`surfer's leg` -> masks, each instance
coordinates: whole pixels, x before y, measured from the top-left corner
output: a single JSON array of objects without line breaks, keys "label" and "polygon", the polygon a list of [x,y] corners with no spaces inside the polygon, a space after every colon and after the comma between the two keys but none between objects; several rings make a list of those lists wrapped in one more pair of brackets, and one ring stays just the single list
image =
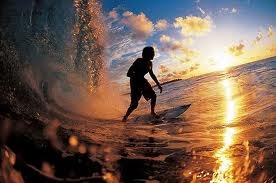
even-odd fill
[{"label": "surfer's leg", "polygon": [[141,93],[141,92],[134,90],[132,90],[131,93],[131,102],[129,107],[122,121],[125,121],[123,122],[127,121],[128,116],[138,107],[138,103],[140,99],[142,94]]},{"label": "surfer's leg", "polygon": [[151,115],[152,115],[157,118],[159,117],[155,112],[156,99],[156,95],[154,91],[148,81],[146,80],[144,84],[143,93],[144,98],[147,100],[149,100],[150,98],[151,102]]},{"label": "surfer's leg", "polygon": [[126,116],[124,116],[122,121],[125,121],[123,122],[127,121],[128,116],[138,107],[138,102],[136,103],[131,103],[125,115]]},{"label": "surfer's leg", "polygon": [[151,113],[153,116],[157,116],[157,114],[155,112],[156,98],[156,94],[154,93],[151,98]]}]

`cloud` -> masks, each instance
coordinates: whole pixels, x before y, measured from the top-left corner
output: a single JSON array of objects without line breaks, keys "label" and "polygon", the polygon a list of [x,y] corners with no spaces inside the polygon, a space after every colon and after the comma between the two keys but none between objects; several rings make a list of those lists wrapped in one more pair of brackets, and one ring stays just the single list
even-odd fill
[{"label": "cloud", "polygon": [[237,13],[237,9],[236,8],[232,8],[231,13]]},{"label": "cloud", "polygon": [[161,44],[162,43],[170,42],[171,38],[170,37],[166,35],[162,35],[159,40],[160,40]]},{"label": "cloud", "polygon": [[133,15],[133,13],[129,11],[127,11],[123,13],[124,18],[125,17],[128,17]]},{"label": "cloud", "polygon": [[273,27],[270,25],[268,29],[267,35],[269,38],[273,36]]},{"label": "cloud", "polygon": [[267,45],[267,49],[270,53],[271,54],[273,55],[271,56],[276,56],[276,43],[270,43],[272,44]]},{"label": "cloud", "polygon": [[[175,71],[175,69],[168,68],[167,66],[161,64],[158,69],[158,77],[160,77],[162,82],[171,80],[175,79],[179,79],[184,77],[189,73],[199,68],[199,64],[195,64],[191,62],[195,57],[199,55],[199,51],[190,48],[187,46],[191,46],[193,44],[193,40],[194,39],[190,38],[180,41],[165,35],[160,36],[161,50],[168,53],[169,54],[169,58],[167,62],[169,62],[169,60],[176,61],[177,61],[175,67],[178,71]],[[179,71],[179,69],[185,67],[187,68]],[[188,68],[186,66],[190,65]],[[185,63],[184,65],[182,64]]]},{"label": "cloud", "polygon": [[164,30],[168,28],[168,22],[166,20],[162,19],[160,21],[159,19],[155,25],[155,28],[158,30]]},{"label": "cloud", "polygon": [[139,15],[136,15],[129,11],[127,11],[123,13],[124,18],[123,18],[122,22],[129,26],[133,32],[133,37],[137,39],[145,39],[149,37],[152,33],[154,30],[154,26],[152,22],[148,19],[144,13],[140,13]]},{"label": "cloud", "polygon": [[253,46],[259,44],[257,43],[261,43],[265,41],[266,40],[270,40],[268,39],[272,40],[274,35],[275,35],[275,28],[274,30],[271,24],[267,29],[268,30],[260,31],[259,31],[257,35],[252,42],[253,42],[252,44]]},{"label": "cloud", "polygon": [[198,55],[198,51],[194,50],[189,48],[189,46],[193,44],[193,39],[189,38],[186,39],[181,41],[176,40],[166,35],[162,35],[159,40],[160,40],[161,46],[161,50],[167,52],[168,52],[172,55],[171,56],[177,55],[176,54],[175,52],[179,52],[177,54],[182,55],[180,56],[184,58],[183,59],[187,58],[191,58],[196,56]]},{"label": "cloud", "polygon": [[245,45],[242,43],[237,44],[239,45],[234,45],[229,48],[229,52],[233,55],[235,56],[239,56],[243,54],[244,52]]},{"label": "cloud", "polygon": [[162,81],[166,81],[170,80],[183,78],[184,76],[198,69],[199,69],[200,65],[199,63],[194,63],[187,68],[183,70],[173,71],[166,66],[164,65],[160,65],[159,68],[158,73],[158,77],[160,77]]},{"label": "cloud", "polygon": [[133,37],[133,33],[128,30],[127,31],[124,23],[123,25],[121,21],[115,21],[114,23],[114,19],[108,18],[110,19],[106,19],[106,24],[109,25],[107,31],[108,29],[108,40],[106,52],[107,63],[109,71],[110,77],[115,81],[119,82],[123,82],[127,79],[126,75],[125,75],[129,67],[136,58],[141,57],[141,53],[143,49],[146,45],[146,41],[142,40],[137,40],[137,39]]},{"label": "cloud", "polygon": [[276,55],[276,45],[272,46],[269,50],[273,55]]},{"label": "cloud", "polygon": [[122,79],[124,80],[127,79],[126,76],[127,71],[130,66],[134,61],[136,59],[141,56],[142,51],[146,44],[144,41],[138,41],[134,39],[133,38],[131,34],[121,36],[121,40],[118,40],[118,42],[114,43],[110,49],[109,47],[109,54],[111,55],[108,55],[110,64],[109,67],[110,75],[113,80],[117,80],[118,81]]},{"label": "cloud", "polygon": [[157,45],[155,43],[151,46],[154,48],[155,55],[154,58],[155,60],[159,58],[161,56],[160,53],[160,52]]},{"label": "cloud", "polygon": [[161,41],[159,42],[163,44],[161,45],[163,49],[164,52],[164,50],[167,51],[175,51],[183,49],[189,47],[187,46],[191,46],[193,44],[193,40],[192,38],[188,38],[180,41],[178,40],[176,40],[172,38],[171,37],[166,35],[162,35],[159,40]]},{"label": "cloud", "polygon": [[219,11],[219,13],[228,13],[229,12],[229,8],[221,8]]},{"label": "cloud", "polygon": [[164,74],[161,74],[157,76],[159,77],[161,82],[164,82],[176,79],[181,79],[190,71],[186,70],[182,70],[184,71],[175,71]]},{"label": "cloud", "polygon": [[200,67],[200,64],[197,63],[193,65],[189,68],[184,70],[177,71],[173,71],[169,72],[171,71],[165,66],[161,66],[165,68],[163,68],[166,72],[163,71],[163,72],[159,70],[159,72],[158,77],[159,77],[161,82],[164,82],[176,79],[181,79],[183,78],[190,73],[196,70]]},{"label": "cloud", "polygon": [[276,54],[276,47],[272,47],[271,49],[270,47],[270,52],[274,54]]},{"label": "cloud", "polygon": [[258,34],[257,35],[253,41],[253,45],[255,45],[261,41],[264,37],[262,32],[258,32]]},{"label": "cloud", "polygon": [[161,74],[167,73],[169,71],[168,67],[165,66],[161,64],[159,67],[158,73]]},{"label": "cloud", "polygon": [[201,36],[211,31],[212,25],[213,23],[210,17],[208,16],[207,16],[204,18],[193,16],[186,16],[185,18],[181,17],[177,17],[175,20],[174,25],[175,28],[181,28],[181,33],[185,36]]},{"label": "cloud", "polygon": [[191,72],[197,70],[199,68],[200,64],[196,63],[197,64],[192,65],[189,70]]},{"label": "cloud", "polygon": [[113,42],[108,49],[112,50],[111,51],[109,57],[109,59],[116,62],[117,63],[121,63],[125,61],[132,60],[130,59],[136,55],[140,57],[142,49],[145,47],[146,43],[143,41],[137,41],[132,38],[130,34],[125,34],[127,35],[122,35],[119,39]]},{"label": "cloud", "polygon": [[220,14],[234,14],[238,13],[238,9],[234,8],[230,9],[232,8],[221,8],[219,11]]},{"label": "cloud", "polygon": [[184,57],[186,58],[176,58],[182,63],[187,63],[191,61],[192,61],[192,59],[188,57]]},{"label": "cloud", "polygon": [[197,5],[197,9],[204,15],[206,14],[204,10],[198,6]]},{"label": "cloud", "polygon": [[263,39],[263,35],[260,31],[256,37],[255,41],[258,42],[262,40]]},{"label": "cloud", "polygon": [[113,10],[108,13],[108,17],[110,18],[117,19],[118,18],[118,14],[116,10],[113,9]]}]

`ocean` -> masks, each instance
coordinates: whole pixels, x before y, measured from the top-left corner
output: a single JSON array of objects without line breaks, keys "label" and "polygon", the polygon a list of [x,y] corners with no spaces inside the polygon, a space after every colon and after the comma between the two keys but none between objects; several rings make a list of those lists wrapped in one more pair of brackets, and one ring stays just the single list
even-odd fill
[{"label": "ocean", "polygon": [[127,124],[116,121],[87,122],[74,124],[65,124],[69,128],[75,128],[83,132],[87,137],[108,147],[113,159],[111,163],[120,164],[119,174],[124,178],[126,182],[136,180],[157,180],[163,182],[189,182],[193,181],[200,182],[262,182],[275,180],[276,170],[275,154],[276,146],[276,127],[274,123],[276,118],[275,105],[276,61],[275,57],[231,68],[226,71],[221,71],[174,82],[163,86],[163,94],[158,94],[156,111],[185,104],[193,104],[180,118],[165,123],[153,124],[146,122],[134,122],[135,117],[149,112],[149,104],[142,100],[137,112],[132,115],[130,120]]}]

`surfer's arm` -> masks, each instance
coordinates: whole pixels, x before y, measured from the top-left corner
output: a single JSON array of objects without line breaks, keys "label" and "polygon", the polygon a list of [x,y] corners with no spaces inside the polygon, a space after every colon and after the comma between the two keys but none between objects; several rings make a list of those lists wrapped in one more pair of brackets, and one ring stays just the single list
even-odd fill
[{"label": "surfer's arm", "polygon": [[160,93],[162,93],[162,88],[157,78],[153,72],[152,67],[151,65],[149,72],[149,73],[151,77],[155,82],[160,90]]}]

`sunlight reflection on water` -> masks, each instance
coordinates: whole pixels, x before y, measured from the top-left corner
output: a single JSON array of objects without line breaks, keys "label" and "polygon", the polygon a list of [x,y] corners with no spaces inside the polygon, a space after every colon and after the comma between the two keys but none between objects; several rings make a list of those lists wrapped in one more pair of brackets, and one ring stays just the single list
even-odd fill
[{"label": "sunlight reflection on water", "polygon": [[229,80],[227,79],[225,80],[223,80],[223,84],[225,92],[225,96],[227,104],[226,115],[226,117],[225,122],[227,123],[231,123],[233,120],[235,116],[235,102],[233,98],[233,93],[232,89],[233,89],[231,84]]},{"label": "sunlight reflection on water", "polygon": [[[233,175],[233,161],[229,152],[229,150],[231,146],[234,142],[234,136],[237,132],[236,128],[230,127],[226,127],[223,136],[223,147],[216,152],[214,156],[217,158],[217,162],[219,166],[215,171],[211,182],[234,182]],[[236,112],[236,104],[233,98],[233,88],[231,83],[228,79],[224,79],[222,83],[224,88],[225,94],[226,106],[225,123],[229,124],[232,123],[235,118]]]}]

